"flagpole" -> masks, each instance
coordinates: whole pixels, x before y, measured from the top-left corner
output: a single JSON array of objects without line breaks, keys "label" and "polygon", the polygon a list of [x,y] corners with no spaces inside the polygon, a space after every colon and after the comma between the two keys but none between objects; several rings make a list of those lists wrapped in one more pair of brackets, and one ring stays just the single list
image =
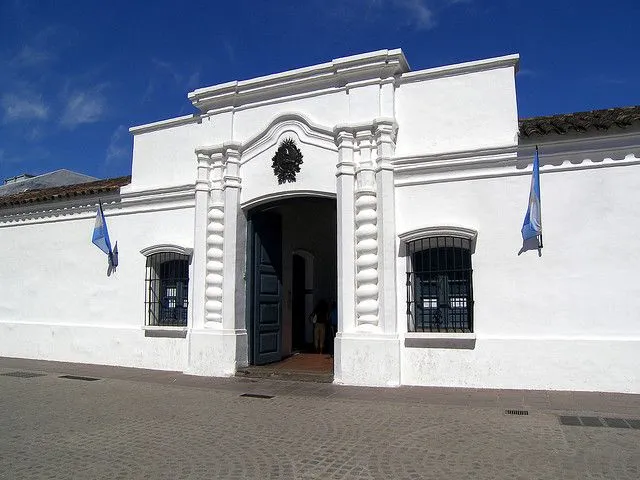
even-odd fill
[{"label": "flagpole", "polygon": [[[539,154],[538,145],[536,145],[535,149],[536,155],[537,160],[538,158],[538,179],[539,177]],[[539,249],[542,249],[543,247],[543,240],[542,231],[539,236]],[[540,205],[540,218],[541,216],[541,203]]]},{"label": "flagpole", "polygon": [[[107,230],[106,221],[105,216],[104,218],[104,213],[101,201],[101,199],[99,199],[99,204],[101,216],[103,220],[105,230]],[[108,258],[111,265],[113,264],[113,251],[109,241],[109,246],[108,244],[109,249]]]}]

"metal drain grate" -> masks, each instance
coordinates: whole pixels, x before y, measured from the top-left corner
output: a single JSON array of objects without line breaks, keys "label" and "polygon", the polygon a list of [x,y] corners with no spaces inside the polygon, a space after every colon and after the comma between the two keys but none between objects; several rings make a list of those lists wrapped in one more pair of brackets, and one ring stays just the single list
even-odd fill
[{"label": "metal drain grate", "polygon": [[256,398],[265,399],[270,399],[275,397],[273,395],[255,394],[249,393],[245,393],[240,395],[242,397]]},{"label": "metal drain grate", "polygon": [[627,428],[640,429],[640,420],[636,419],[628,419],[604,417],[582,416],[559,416],[559,420],[562,425],[571,426],[598,427],[621,428]]},{"label": "metal drain grate", "polygon": [[70,375],[63,375],[58,378],[70,379],[74,380],[89,381],[96,381],[100,379],[98,378],[89,377]]},{"label": "metal drain grate", "polygon": [[11,372],[0,374],[0,375],[5,376],[11,377],[26,378],[32,378],[37,377],[46,376],[46,374],[21,371],[14,371],[16,372]]},{"label": "metal drain grate", "polygon": [[520,410],[508,409],[504,411],[505,415],[508,415],[525,416],[529,414],[530,413],[526,410]]}]

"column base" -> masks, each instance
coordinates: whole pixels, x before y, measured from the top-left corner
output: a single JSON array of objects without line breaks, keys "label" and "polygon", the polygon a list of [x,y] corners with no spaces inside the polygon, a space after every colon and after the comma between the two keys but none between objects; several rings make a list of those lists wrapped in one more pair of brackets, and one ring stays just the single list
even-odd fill
[{"label": "column base", "polygon": [[349,385],[395,387],[400,385],[400,340],[398,335],[389,335],[364,332],[362,333],[338,333],[335,340],[334,373],[334,383]]},{"label": "column base", "polygon": [[246,330],[217,330],[199,329],[197,330],[190,330],[188,335],[189,345],[188,365],[184,373],[193,375],[226,377],[235,375],[238,368],[248,365],[248,340]]}]

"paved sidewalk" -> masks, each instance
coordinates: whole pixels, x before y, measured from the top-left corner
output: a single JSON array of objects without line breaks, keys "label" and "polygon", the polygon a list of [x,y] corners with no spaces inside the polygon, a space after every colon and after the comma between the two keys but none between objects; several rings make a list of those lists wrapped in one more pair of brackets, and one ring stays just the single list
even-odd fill
[{"label": "paved sidewalk", "polygon": [[[302,479],[479,478],[640,478],[640,395],[567,392],[457,389],[410,387],[382,389],[242,378],[220,379],[187,376],[180,373],[17,359],[0,358],[0,478],[154,478],[298,478]],[[528,415],[505,415],[505,409],[526,410]],[[98,378],[94,381],[60,378],[64,375]],[[25,379],[25,373],[43,374]]]}]

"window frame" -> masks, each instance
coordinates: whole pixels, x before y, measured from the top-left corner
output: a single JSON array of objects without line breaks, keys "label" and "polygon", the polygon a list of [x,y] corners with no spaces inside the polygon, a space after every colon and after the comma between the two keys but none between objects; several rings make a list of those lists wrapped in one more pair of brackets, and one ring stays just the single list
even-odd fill
[{"label": "window frame", "polygon": [[[475,252],[477,237],[477,231],[471,228],[456,226],[431,226],[415,229],[398,235],[401,243],[401,250],[406,258],[406,264],[403,276],[406,289],[406,306],[405,313],[407,320],[406,325],[405,346],[429,346],[445,348],[475,348],[475,314],[473,290],[473,256]],[[435,330],[431,329],[416,329],[416,304],[415,300],[416,290],[415,281],[408,285],[411,275],[414,275],[414,254],[421,251],[428,251],[428,248],[416,250],[414,242],[422,241],[425,246],[430,245],[429,241],[438,238],[450,238],[452,242],[466,243],[465,248],[468,252],[468,292],[467,296],[469,323],[469,330],[459,329],[455,331],[448,329]],[[457,340],[462,340],[464,344],[458,345]],[[448,340],[454,339],[453,344]],[[434,248],[438,248],[437,242]],[[446,241],[442,246],[446,246]],[[435,343],[430,340],[435,339]]]},{"label": "window frame", "polygon": [[[145,266],[144,305],[144,330],[149,331],[174,331],[186,331],[190,323],[190,302],[192,249],[172,244],[157,244],[140,251],[146,258]],[[170,298],[162,294],[163,289],[175,294]],[[167,318],[163,321],[159,318],[165,314],[171,317],[179,316],[179,318]],[[162,274],[163,266],[170,269],[168,273]],[[164,307],[162,297],[168,299],[169,303]],[[171,268],[168,266],[169,262],[176,262]],[[171,305],[171,298],[176,304]]]}]

